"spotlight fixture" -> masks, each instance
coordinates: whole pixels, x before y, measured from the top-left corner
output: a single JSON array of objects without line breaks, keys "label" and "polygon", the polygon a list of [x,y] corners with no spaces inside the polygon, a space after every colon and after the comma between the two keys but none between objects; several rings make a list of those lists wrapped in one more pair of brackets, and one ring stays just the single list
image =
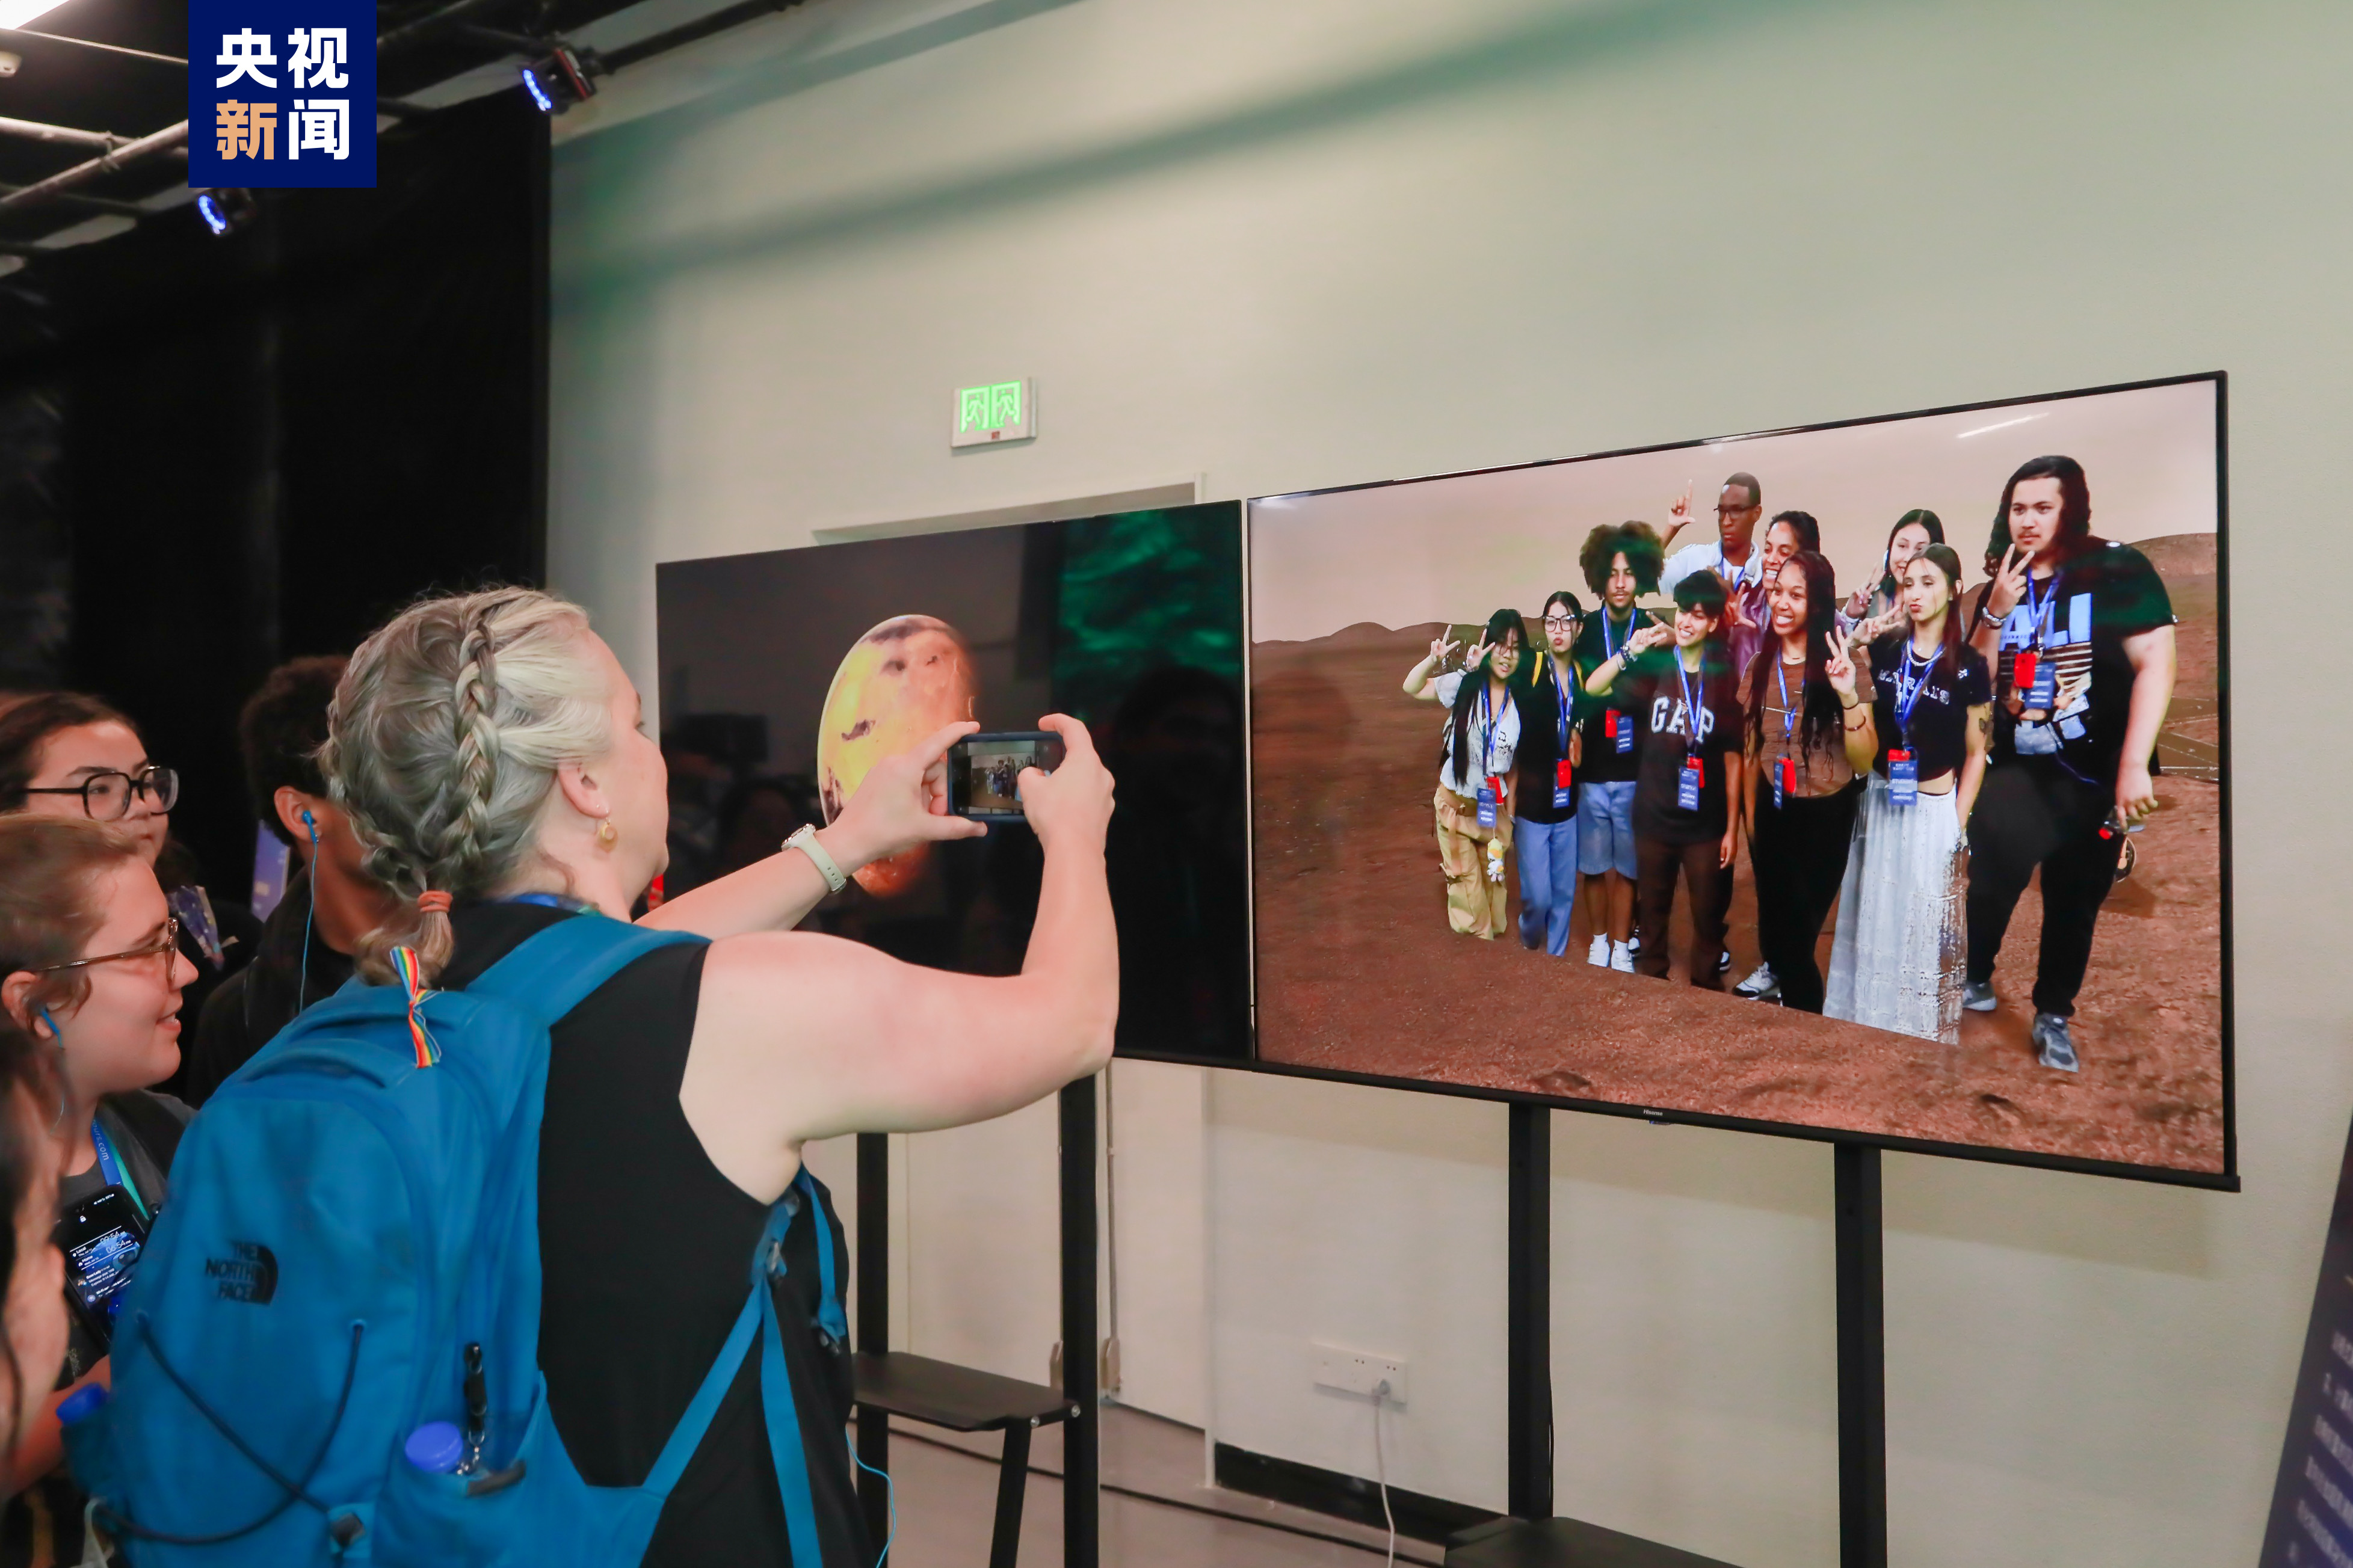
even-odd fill
[{"label": "spotlight fixture", "polygon": [[251,193],[244,189],[214,189],[200,194],[195,205],[198,217],[215,237],[223,237],[250,221],[259,208]]},{"label": "spotlight fixture", "polygon": [[595,95],[594,78],[606,72],[604,65],[593,51],[557,42],[549,54],[522,66],[519,73],[525,90],[543,113],[558,114]]}]

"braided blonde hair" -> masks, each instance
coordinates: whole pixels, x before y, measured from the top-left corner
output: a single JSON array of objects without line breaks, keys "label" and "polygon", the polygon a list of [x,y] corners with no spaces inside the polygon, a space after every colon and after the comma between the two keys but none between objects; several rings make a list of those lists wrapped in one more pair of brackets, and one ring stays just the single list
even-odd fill
[{"label": "braided blonde hair", "polygon": [[361,974],[378,984],[393,979],[388,954],[396,945],[413,948],[428,982],[438,974],[452,952],[451,927],[439,898],[414,908],[427,891],[462,900],[491,894],[509,882],[533,852],[542,811],[561,763],[590,762],[606,754],[613,742],[605,680],[583,644],[590,626],[584,610],[554,595],[526,589],[497,589],[421,601],[401,613],[359,647],[336,692],[320,762],[333,802],[347,814],[369,875],[395,892],[408,910],[363,938],[356,958]]}]

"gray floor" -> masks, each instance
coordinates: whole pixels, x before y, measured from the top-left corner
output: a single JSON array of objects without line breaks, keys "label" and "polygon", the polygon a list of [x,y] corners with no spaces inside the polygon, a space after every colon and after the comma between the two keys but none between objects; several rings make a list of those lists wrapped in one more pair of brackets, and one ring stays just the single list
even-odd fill
[{"label": "gray floor", "polygon": [[[1385,1532],[1203,1484],[1203,1438],[1198,1430],[1122,1408],[1104,1409],[1102,1476],[1107,1488],[1102,1498],[1102,1562],[1109,1568],[1376,1568],[1385,1552]],[[966,1437],[910,1424],[896,1426],[892,1456],[900,1531],[889,1560],[897,1568],[986,1568],[997,1482],[997,1436]],[[1019,1560],[1022,1568],[1059,1568],[1063,1562],[1060,1480],[1062,1457],[1060,1429],[1045,1428],[1034,1444]],[[1398,1563],[1437,1563],[1442,1553],[1431,1544],[1399,1540]]]}]

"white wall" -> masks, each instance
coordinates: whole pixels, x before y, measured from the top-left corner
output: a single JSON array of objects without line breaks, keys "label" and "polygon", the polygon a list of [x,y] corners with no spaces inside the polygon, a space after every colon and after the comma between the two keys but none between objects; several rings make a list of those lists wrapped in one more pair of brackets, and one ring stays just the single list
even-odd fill
[{"label": "white wall", "polygon": [[[2353,422],[2345,293],[2353,9],[2327,3],[1737,0],[825,0],[625,77],[565,124],[558,162],[554,566],[651,689],[653,561],[803,542],[818,528],[1093,493],[1203,473],[1208,496],[1233,497],[2221,367],[2232,373],[2239,1027],[2240,1197],[1908,1157],[1888,1166],[1891,1485],[1895,1560],[1907,1564],[2230,1563],[2253,1556],[2353,1084],[2347,878],[2308,873],[2336,846],[2311,784],[2353,763],[2329,666],[2274,633],[2280,584],[2337,559],[2343,434]],[[1757,1568],[1828,1562],[1835,1543],[1828,1152],[1776,1140],[1562,1117],[1555,1134],[1561,1508]],[[1333,1336],[1410,1360],[1411,1405],[1396,1424],[1393,1479],[1476,1503],[1501,1503],[1503,1113],[1490,1105],[1227,1075],[1208,1084],[1210,1421],[1231,1442],[1364,1473],[1370,1428],[1305,1385],[1305,1341]],[[1026,1371],[1051,1319],[1050,1112],[972,1133],[910,1183],[915,1338]],[[948,454],[949,390],[1011,374],[1037,378],[1042,437],[1029,447]]]}]

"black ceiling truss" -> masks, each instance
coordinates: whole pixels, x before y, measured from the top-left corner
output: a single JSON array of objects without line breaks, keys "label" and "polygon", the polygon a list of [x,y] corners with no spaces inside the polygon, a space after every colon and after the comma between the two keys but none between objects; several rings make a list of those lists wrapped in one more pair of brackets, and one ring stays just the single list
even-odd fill
[{"label": "black ceiling truss", "polygon": [[[194,197],[186,185],[185,0],[71,0],[24,28],[0,27],[0,258],[32,259],[73,247],[94,221],[115,226],[177,209]],[[627,8],[634,0],[388,0],[378,5],[378,103],[383,137],[396,137],[434,110],[413,100],[427,89],[490,65],[547,62],[575,98],[596,77],[794,6],[802,0],[739,0],[666,31],[599,54],[570,45],[571,33]]]}]

